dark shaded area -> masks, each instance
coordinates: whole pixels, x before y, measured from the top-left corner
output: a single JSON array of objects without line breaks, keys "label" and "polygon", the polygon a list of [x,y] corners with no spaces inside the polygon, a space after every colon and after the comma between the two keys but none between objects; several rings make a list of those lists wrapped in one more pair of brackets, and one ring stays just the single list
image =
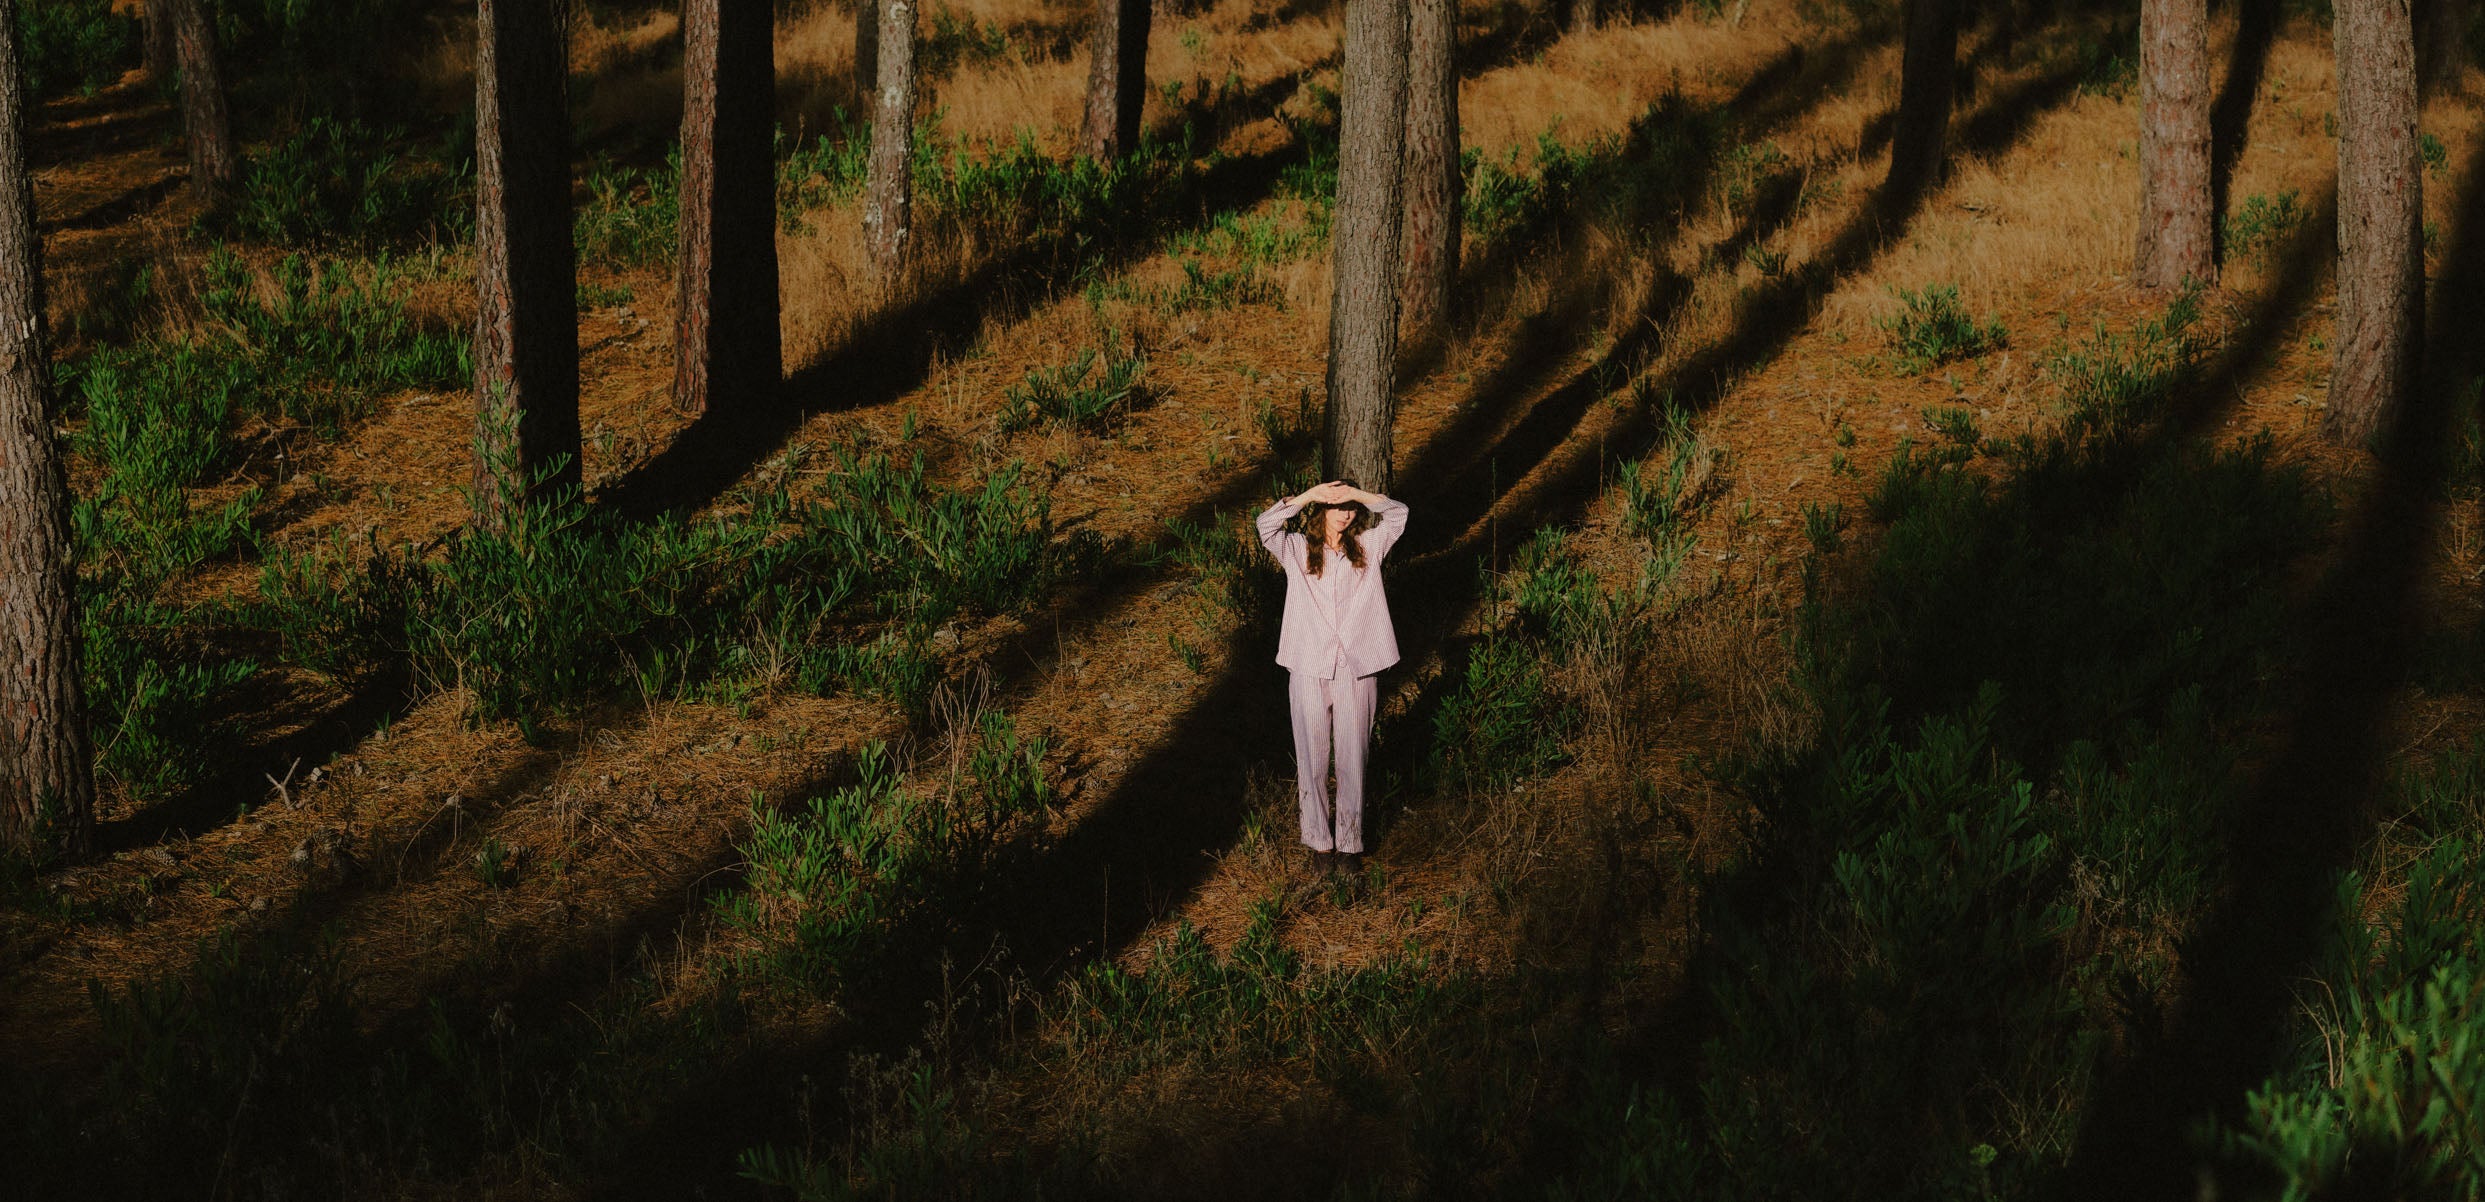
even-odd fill
[{"label": "dark shaded area", "polygon": [[2370,808],[2389,763],[2389,701],[2413,670],[2419,598],[2449,419],[2461,386],[2484,368],[2473,332],[2485,309],[2485,175],[2474,171],[2463,185],[2456,239],[2435,287],[2421,386],[2412,406],[2385,429],[2370,487],[2350,513],[2335,561],[2300,615],[2287,715],[2269,734],[2270,756],[2255,776],[2230,854],[2231,895],[2182,949],[2187,983],[2183,1008],[2162,1032],[2152,1032],[2092,1097],[2068,1181],[2077,1194],[2141,1199],[2191,1197],[2211,1157],[2192,1142],[2201,1119],[2237,1120],[2246,1091],[2258,1087],[2280,1061],[2285,1023],[2332,914],[2334,874],[2354,856],[2376,815]]}]

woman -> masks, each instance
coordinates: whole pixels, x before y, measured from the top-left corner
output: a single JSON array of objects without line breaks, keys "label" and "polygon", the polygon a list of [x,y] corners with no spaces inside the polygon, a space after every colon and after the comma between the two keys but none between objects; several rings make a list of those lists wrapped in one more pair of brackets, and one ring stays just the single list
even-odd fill
[{"label": "woman", "polygon": [[[1376,695],[1375,675],[1400,658],[1379,568],[1406,525],[1409,510],[1400,502],[1359,489],[1350,481],[1331,481],[1272,505],[1257,517],[1258,535],[1286,572],[1287,591],[1276,661],[1288,670],[1302,838],[1316,870],[1361,870],[1363,777]],[[1290,519],[1308,505],[1308,535],[1287,530]],[[1333,808],[1328,783],[1333,749],[1336,783]]]}]

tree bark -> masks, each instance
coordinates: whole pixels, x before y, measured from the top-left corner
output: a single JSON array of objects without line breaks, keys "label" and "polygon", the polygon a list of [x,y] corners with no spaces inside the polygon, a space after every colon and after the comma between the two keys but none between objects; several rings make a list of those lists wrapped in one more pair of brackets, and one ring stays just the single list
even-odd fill
[{"label": "tree bark", "polygon": [[26,140],[26,98],[23,94],[18,30],[13,5],[0,8],[0,849],[40,859],[56,854],[85,855],[92,847],[94,795],[92,751],[81,693],[79,647],[64,468],[50,404],[42,279]]},{"label": "tree bark", "polygon": [[855,0],[855,68],[854,87],[866,115],[870,113],[877,88],[879,26],[880,16],[878,0]]},{"label": "tree bark", "polygon": [[681,412],[697,415],[718,405],[747,409],[768,399],[778,384],[782,368],[773,163],[773,18],[770,0],[685,0],[685,88],[679,209],[674,403]]},{"label": "tree bark", "polygon": [[1128,155],[1138,145],[1146,83],[1145,64],[1152,15],[1150,0],[1097,0],[1097,22],[1091,45],[1091,62],[1080,154],[1107,162]]},{"label": "tree bark", "polygon": [[2421,169],[2417,123],[2417,93],[2410,0],[2342,0],[2335,13],[2335,52],[2338,65],[2338,288],[2336,352],[2324,429],[2334,441],[2367,446],[2406,402],[2414,380],[2422,314]]},{"label": "tree bark", "polygon": [[478,313],[474,350],[477,415],[473,485],[478,519],[496,526],[509,516],[507,507],[541,491],[574,488],[580,483],[576,290],[566,98],[566,4],[561,0],[480,0],[477,49],[476,246]]},{"label": "tree bark", "polygon": [[1902,64],[1901,95],[1894,128],[1888,186],[1901,194],[1923,189],[1939,181],[1954,95],[1960,0],[1906,0],[1906,33]]},{"label": "tree bark", "polygon": [[1398,313],[1398,239],[1402,216],[1402,178],[1409,28],[1408,0],[1347,0],[1341,99],[1339,169],[1332,242],[1333,287],[1329,334],[1324,459],[1327,478],[1350,478],[1366,489],[1385,492],[1391,486],[1394,412],[1394,362]]},{"label": "tree bark", "polygon": [[1572,33],[1582,33],[1595,29],[1600,18],[1598,0],[1569,0],[1567,11],[1568,31]]},{"label": "tree bark", "polygon": [[2473,15],[2473,0],[2419,0],[2416,11],[2416,46],[2421,83],[2428,89],[2455,84],[2468,60],[2468,37]]},{"label": "tree bark", "polygon": [[1401,326],[1411,338],[1433,338],[1442,334],[1460,253],[1461,190],[1460,151],[1454,59],[1456,0],[1410,0],[1409,73],[1404,161],[1405,206],[1400,248],[1403,258]]},{"label": "tree bark", "polygon": [[2210,80],[2206,0],[2144,0],[2141,21],[2142,124],[2140,143],[2142,186],[2140,224],[2135,260],[2135,281],[2145,288],[2178,287],[2188,278],[2213,283],[2216,271],[2211,186]]},{"label": "tree bark", "polygon": [[170,0],[145,0],[142,11],[143,71],[150,80],[159,83],[175,80],[176,56],[173,32],[174,25],[167,7]]},{"label": "tree bark", "polygon": [[163,0],[171,24],[192,185],[206,208],[219,209],[227,202],[238,178],[239,158],[233,139],[226,89],[211,23],[200,0]]},{"label": "tree bark", "polygon": [[872,137],[867,168],[865,228],[870,256],[883,290],[894,287],[911,252],[911,191],[912,115],[915,103],[916,0],[880,0],[878,83],[872,118]]}]

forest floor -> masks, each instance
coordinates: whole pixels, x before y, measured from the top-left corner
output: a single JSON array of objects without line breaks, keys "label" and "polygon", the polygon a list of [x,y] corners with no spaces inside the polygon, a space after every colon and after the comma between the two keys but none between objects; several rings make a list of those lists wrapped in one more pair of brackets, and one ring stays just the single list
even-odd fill
[{"label": "forest floor", "polygon": [[[1813,739],[1819,717],[1791,681],[1810,565],[1854,573],[1863,518],[1892,457],[1942,440],[1935,414],[1961,407],[1990,439],[2052,431],[2066,413],[2052,363],[2081,340],[2155,319],[2169,298],[2132,288],[2137,88],[2097,51],[2124,36],[2101,18],[1969,33],[1949,179],[1895,208],[1879,194],[1900,52],[1885,28],[1765,1],[1557,36],[1538,16],[1469,6],[1460,101],[1466,147],[1524,173],[1556,147],[1628,157],[1678,131],[1714,153],[1609,184],[1633,195],[1556,197],[1539,227],[1471,241],[1454,331],[1401,381],[1397,488],[1413,519],[1388,572],[1404,662],[1383,677],[1371,867],[1362,881],[1314,880],[1294,847],[1290,747],[1267,628],[1176,550],[1244,537],[1321,396],[1329,282],[1316,206],[1277,187],[1318,87],[1336,87],[1334,8],[1228,0],[1159,18],[1149,61],[1153,120],[1209,111],[1223,164],[1202,209],[1067,278],[983,271],[1010,249],[936,231],[895,331],[873,320],[849,201],[781,236],[789,396],[701,459],[667,453],[693,432],[672,410],[667,270],[590,262],[580,332],[588,500],[634,514],[730,512],[752,481],[806,482],[839,470],[835,447],[919,454],[939,481],[970,484],[1019,459],[1061,531],[1094,537],[1098,562],[1025,612],[957,619],[932,636],[951,700],[923,716],[876,697],[813,694],[764,669],[733,696],[618,695],[526,724],[477,720],[457,681],[343,683],[301,666],[267,666],[233,698],[240,726],[210,783],[164,799],[108,787],[100,857],[42,878],[70,906],[13,910],[1,929],[0,1038],[29,1072],[91,1080],[112,1054],[94,993],[182,978],[224,932],[251,946],[321,932],[373,1040],[412,1039],[443,998],[523,1034],[566,1023],[696,1023],[754,947],[711,903],[740,885],[753,813],[852,784],[865,747],[889,741],[918,789],[955,781],[958,726],[993,708],[1042,741],[1054,810],[1004,849],[964,923],[863,996],[767,995],[729,1049],[610,1116],[612,1155],[585,1163],[524,1137],[460,1165],[400,1171],[389,1190],[462,1196],[689,1197],[724,1188],[743,1149],[866,1129],[902,1064],[937,1063],[994,1147],[1053,1146],[1078,1135],[1134,1195],[1265,1196],[1314,1190],[1374,1168],[1355,1108],[1311,1065],[1281,1058],[1234,1079],[1176,1054],[1136,1072],[1069,1055],[1065,1003],[1105,962],[1144,975],[1187,926],[1219,957],[1272,930],[1307,973],[1385,970],[1419,948],[1431,970],[1489,982],[1561,981],[1571,1022],[1626,1043],[1664,1042],[1700,941],[1702,880],[1752,839],[1752,808],[1717,765]],[[2204,298],[2208,363],[2181,437],[2218,446],[2261,437],[2350,513],[2373,485],[2375,459],[2320,441],[2330,324],[2331,67],[2325,30],[2290,17],[2265,49],[2224,190],[2229,204],[2302,199]],[[1650,572],[1620,469],[1690,448],[1681,558],[1655,577],[1645,645],[1555,671],[1582,714],[1560,766],[1505,788],[1438,788],[1426,772],[1433,720],[1505,610],[1493,591],[1538,529],[1563,529],[1580,565],[1617,590]],[[55,329],[75,353],[143,262],[177,323],[207,252],[192,230],[174,114],[137,79],[43,111],[36,183]],[[472,400],[455,390],[394,394],[334,437],[262,421],[202,506],[255,490],[264,547],[422,546],[463,524]],[[933,86],[950,133],[1064,143],[1085,74],[1073,6],[981,0],[952,14],[1012,33],[1018,52],[960,63]],[[582,129],[667,128],[679,73],[653,54],[669,15],[594,14],[577,44]],[[1108,430],[995,428],[1009,390],[1089,349],[1144,358],[1142,402]],[[1948,284],[2007,344],[1946,368],[1902,370],[1886,329],[1904,290]],[[2427,506],[2421,602],[2446,626],[2475,625],[2485,532],[2472,506]],[[826,6],[783,18],[780,107],[820,126],[842,95],[846,19]],[[2445,151],[2425,177],[2429,228],[2459,232],[2481,135],[2475,75],[2428,101],[2422,127]],[[2377,746],[2405,765],[2485,731],[2485,697],[2405,687],[2390,697]],[[471,289],[457,248],[405,258],[419,317],[469,322]],[[228,558],[175,583],[183,602],[255,596],[260,565]],[[457,96],[458,53],[443,40],[438,91]]]}]

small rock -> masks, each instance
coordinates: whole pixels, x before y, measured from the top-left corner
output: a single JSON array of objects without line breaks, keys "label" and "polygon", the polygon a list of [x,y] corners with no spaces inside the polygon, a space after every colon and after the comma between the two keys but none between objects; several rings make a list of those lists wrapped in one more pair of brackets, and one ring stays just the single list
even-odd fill
[{"label": "small rock", "polygon": [[255,913],[264,912],[268,907],[268,900],[264,897],[255,897],[249,904],[249,910]]}]

